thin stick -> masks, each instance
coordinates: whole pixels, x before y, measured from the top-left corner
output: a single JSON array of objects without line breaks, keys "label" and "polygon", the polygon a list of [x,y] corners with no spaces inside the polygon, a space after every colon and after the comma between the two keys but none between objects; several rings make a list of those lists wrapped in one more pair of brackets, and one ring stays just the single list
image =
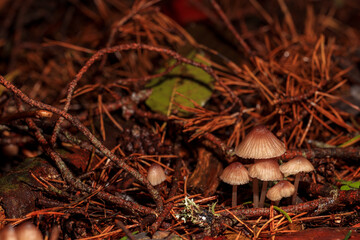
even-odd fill
[{"label": "thin stick", "polygon": [[[128,172],[135,177],[135,178],[146,186],[153,198],[156,203],[158,210],[163,210],[163,201],[159,193],[154,188],[146,178],[135,169],[131,167],[118,157],[114,154],[99,141],[79,120],[66,112],[57,108],[43,103],[29,98],[28,96],[21,92],[21,90],[16,87],[12,84],[10,82],[6,81],[4,77],[0,75],[0,84],[12,91],[19,99],[32,106],[55,113],[67,120],[86,136],[91,143],[105,155],[118,165],[121,168]],[[47,147],[49,151],[48,154],[52,157],[61,158],[57,153],[53,152],[51,148],[47,144],[46,139],[44,139],[46,143],[42,147]],[[82,189],[83,183],[77,179],[75,183],[78,188]],[[74,176],[69,176],[67,180],[72,180]],[[58,163],[64,165],[63,161]],[[41,135],[40,130],[38,135]],[[104,194],[104,196],[108,194]]]},{"label": "thin stick", "polygon": [[252,229],[244,222],[241,220],[235,215],[230,211],[227,209],[224,210],[227,212],[233,217],[240,223],[246,227],[251,233],[254,233]]},{"label": "thin stick", "polygon": [[[104,55],[121,51],[135,50],[144,49],[156,52],[170,56],[174,58],[178,62],[189,64],[202,69],[214,78],[214,80],[220,84],[220,86],[226,90],[234,101],[242,105],[241,101],[227,85],[216,75],[214,71],[211,67],[206,65],[183,57],[176,52],[172,51],[168,49],[142,44],[133,43],[131,44],[125,44],[99,50],[89,59],[76,75],[74,79],[68,84],[67,96],[66,97],[65,105],[63,108],[63,113],[67,113],[76,87],[78,83],[82,78],[82,77],[94,63],[96,61],[102,58]],[[65,116],[60,116],[55,125],[51,138],[50,142],[53,146],[55,143],[63,121]]]},{"label": "thin stick", "polygon": [[279,5],[285,17],[285,21],[289,28],[291,33],[292,33],[293,38],[297,39],[298,35],[296,31],[296,28],[292,18],[291,13],[290,13],[284,0],[278,0]]},{"label": "thin stick", "polygon": [[262,16],[268,23],[268,24],[272,25],[274,21],[273,20],[270,14],[267,12],[266,11],[256,0],[250,0],[250,2],[254,7]]},{"label": "thin stick", "polygon": [[120,220],[116,219],[115,218],[115,222],[117,226],[121,228],[126,235],[130,240],[136,240],[136,238],[134,236]]},{"label": "thin stick", "polygon": [[0,124],[7,124],[12,121],[19,120],[17,119],[34,118],[38,119],[43,118],[51,118],[53,114],[50,112],[43,110],[35,110],[33,111],[23,111],[14,113],[4,117],[0,118]]},{"label": "thin stick", "polygon": [[215,0],[211,0],[211,2],[213,6],[219,15],[220,17],[224,22],[226,26],[231,32],[235,37],[238,42],[242,47],[245,51],[246,54],[250,56],[251,54],[251,50],[250,48],[244,40],[236,30],[223,11],[219,5]]},{"label": "thin stick", "polygon": [[313,164],[315,163],[315,164],[320,162],[322,157],[323,158],[330,157],[330,159],[335,158],[345,159],[350,162],[358,163],[360,160],[360,148],[353,147],[350,147],[346,148],[323,148],[301,149],[294,149],[288,150],[285,154],[280,157],[281,160],[289,160],[297,156],[303,156],[308,159],[310,159]]}]

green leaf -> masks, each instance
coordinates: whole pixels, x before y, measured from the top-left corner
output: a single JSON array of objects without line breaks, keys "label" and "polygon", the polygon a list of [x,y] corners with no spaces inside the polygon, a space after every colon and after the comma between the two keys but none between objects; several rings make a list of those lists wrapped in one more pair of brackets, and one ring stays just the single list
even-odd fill
[{"label": "green leaf", "polygon": [[343,185],[348,185],[352,183],[351,181],[339,180],[338,181]]},{"label": "green leaf", "polygon": [[342,185],[340,189],[341,190],[345,190],[345,191],[349,190],[353,190],[360,189],[360,181],[354,182],[351,181],[337,180],[340,181]]},{"label": "green leaf", "polygon": [[[146,87],[148,88],[152,88],[152,93],[146,101],[146,104],[154,111],[159,112],[165,115],[170,115],[174,110],[178,110],[178,115],[188,115],[189,113],[178,106],[180,105],[193,108],[194,105],[191,100],[202,106],[203,106],[210,97],[213,90],[213,78],[202,69],[186,64],[181,64],[173,69],[173,70],[164,77],[152,79]],[[193,51],[186,57],[197,62],[206,63],[196,56],[195,51]],[[175,64],[175,60],[169,61],[169,66]],[[162,73],[165,69],[163,68],[158,71]]]},{"label": "green leaf", "polygon": [[360,181],[356,182],[352,182],[347,185],[352,188],[359,189],[360,187]]}]

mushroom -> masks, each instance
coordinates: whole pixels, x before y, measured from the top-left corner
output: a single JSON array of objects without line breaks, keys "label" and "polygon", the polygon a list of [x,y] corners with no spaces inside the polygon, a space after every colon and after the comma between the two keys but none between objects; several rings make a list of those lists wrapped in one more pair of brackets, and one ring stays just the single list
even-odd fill
[{"label": "mushroom", "polygon": [[[264,126],[258,125],[253,128],[239,145],[236,147],[235,152],[236,155],[242,158],[267,159],[278,157],[285,153],[286,149],[284,143],[279,140],[275,135]],[[259,207],[259,193],[258,178],[253,178],[253,199],[254,207]],[[265,192],[264,194],[264,201],[265,199]],[[265,187],[267,186],[265,183]]]},{"label": "mushroom", "polygon": [[298,188],[301,173],[304,172],[310,172],[315,170],[313,166],[310,161],[305,158],[301,156],[299,156],[285,163],[280,166],[280,170],[285,176],[286,177],[290,175],[295,175],[295,180],[294,184],[295,188],[295,192],[292,199],[292,205],[296,204],[296,199]]},{"label": "mushroom", "polygon": [[17,240],[17,238],[15,230],[11,225],[9,225],[5,226],[2,230],[1,228],[0,235],[0,240]]},{"label": "mushroom", "polygon": [[19,150],[19,146],[15,144],[9,143],[11,144],[4,145],[2,148],[2,153],[7,157],[13,158],[14,157],[18,156]]},{"label": "mushroom", "polygon": [[232,207],[235,207],[237,204],[237,185],[241,185],[245,184],[249,182],[249,177],[247,169],[240,163],[238,162],[234,162],[225,168],[220,177],[221,180],[233,186],[232,195]]},{"label": "mushroom", "polygon": [[49,240],[58,240],[60,235],[61,230],[59,225],[57,223],[55,226],[54,224],[51,230],[50,237],[49,235]]},{"label": "mushroom", "polygon": [[147,178],[151,185],[155,186],[160,184],[166,180],[166,176],[164,171],[162,167],[158,164],[157,163],[153,163],[150,167],[148,171],[148,173]]},{"label": "mushroom", "polygon": [[248,159],[252,158],[253,159],[267,159],[271,158],[278,157],[285,153],[286,149],[284,143],[279,140],[272,132],[268,130],[265,126],[259,125],[260,126],[255,126],[252,130],[236,148],[234,153],[239,157]]},{"label": "mushroom", "polygon": [[295,191],[295,187],[288,181],[283,180],[281,181],[280,181],[271,188],[268,191],[266,195],[267,198],[276,203],[274,204],[277,205],[278,205],[281,199],[287,197],[289,197],[293,195]]},{"label": "mushroom", "polygon": [[[279,165],[277,161],[278,160],[270,159],[264,159],[260,160],[255,160],[254,164],[250,166],[249,171],[249,176],[253,178],[254,180],[257,179],[263,181],[259,207],[264,207],[265,197],[268,181],[273,181],[282,180],[283,176],[281,172],[280,173]],[[254,204],[255,206],[255,201]]]},{"label": "mushroom", "polygon": [[39,229],[35,227],[36,226],[31,223],[27,223],[29,222],[22,224],[16,228],[16,232],[17,238],[19,240],[43,240],[43,237]]}]

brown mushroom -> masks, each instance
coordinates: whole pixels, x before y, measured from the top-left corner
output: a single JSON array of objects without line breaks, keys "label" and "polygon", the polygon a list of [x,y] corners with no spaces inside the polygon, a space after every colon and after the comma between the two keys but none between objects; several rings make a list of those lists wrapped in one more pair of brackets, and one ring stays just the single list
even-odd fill
[{"label": "brown mushroom", "polygon": [[[235,152],[236,155],[243,158],[263,159],[267,159],[274,158],[280,156],[285,153],[286,149],[284,143],[279,140],[275,135],[264,126],[260,125],[254,127],[248,134],[240,144],[236,147]],[[259,207],[259,192],[258,179],[254,177],[253,182],[253,199],[254,207]],[[263,188],[267,186],[267,182],[263,186]],[[265,200],[265,194],[264,192],[263,200]]]},{"label": "brown mushroom", "polygon": [[0,240],[17,240],[17,238],[15,230],[11,225],[9,225],[5,226],[2,230],[1,228],[0,235]]},{"label": "brown mushroom", "polygon": [[295,191],[295,187],[288,181],[283,180],[281,181],[280,181],[271,188],[268,191],[266,195],[267,198],[276,203],[274,204],[277,205],[278,205],[281,199],[287,197],[289,197],[293,195]]},{"label": "brown mushroom", "polygon": [[237,204],[237,185],[241,185],[245,184],[249,182],[249,177],[247,169],[240,163],[238,162],[234,162],[225,168],[220,177],[221,180],[233,186],[232,197],[232,207],[235,207]]},{"label": "brown mushroom", "polygon": [[265,159],[261,160],[255,160],[254,164],[250,166],[249,171],[249,176],[254,179],[258,179],[262,181],[263,181],[260,200],[259,207],[263,207],[264,205],[268,181],[273,181],[282,180],[283,176],[281,172],[280,173],[279,165],[277,161],[278,160],[270,159]]},{"label": "brown mushroom", "polygon": [[266,159],[278,157],[285,153],[286,149],[284,143],[279,140],[272,132],[268,130],[265,126],[259,125],[260,126],[255,126],[252,130],[236,148],[234,153],[241,158]]},{"label": "brown mushroom", "polygon": [[60,235],[61,230],[59,224],[58,226],[57,224],[53,226],[51,230],[50,237],[49,235],[49,240],[58,240]]},{"label": "brown mushroom", "polygon": [[17,227],[16,226],[16,231],[17,239],[20,240],[43,240],[43,237],[40,231],[36,226],[31,223],[26,222],[28,223],[23,223]]},{"label": "brown mushroom", "polygon": [[306,172],[310,172],[315,170],[313,166],[310,161],[305,158],[301,156],[298,156],[281,165],[280,167],[280,171],[286,176],[293,175],[295,175],[295,182],[294,180],[295,191],[292,200],[292,204],[296,204],[296,199],[298,188],[301,173]]},{"label": "brown mushroom", "polygon": [[162,167],[158,164],[157,163],[153,163],[150,167],[148,171],[147,179],[148,179],[151,185],[155,186],[160,184],[166,180],[166,176],[164,171]]}]

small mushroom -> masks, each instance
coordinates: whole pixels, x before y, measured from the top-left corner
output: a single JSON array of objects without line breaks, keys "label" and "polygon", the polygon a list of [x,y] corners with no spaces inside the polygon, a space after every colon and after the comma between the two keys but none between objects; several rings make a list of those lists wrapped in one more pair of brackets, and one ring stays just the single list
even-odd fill
[{"label": "small mushroom", "polygon": [[19,152],[19,146],[15,144],[10,143],[10,144],[5,145],[2,147],[2,151],[3,155],[6,155],[4,156],[12,158],[18,156]]},{"label": "small mushroom", "polygon": [[17,238],[15,230],[11,225],[9,225],[5,226],[2,230],[1,228],[0,235],[0,240],[17,240]]},{"label": "small mushroom", "polygon": [[40,231],[36,226],[31,223],[27,223],[29,222],[19,225],[16,229],[17,240],[43,240],[43,237]]},{"label": "small mushroom", "polygon": [[261,160],[255,160],[254,164],[250,166],[249,171],[249,176],[253,178],[254,179],[258,179],[262,181],[263,181],[259,207],[263,207],[264,205],[268,181],[273,181],[282,180],[283,176],[281,172],[280,173],[279,165],[277,161],[278,160],[270,159],[265,159]]},{"label": "small mushroom", "polygon": [[266,159],[278,157],[284,154],[286,150],[284,143],[279,140],[272,132],[268,130],[265,126],[259,125],[260,126],[255,126],[252,130],[236,148],[235,153],[238,157],[249,159],[249,158],[258,159]]},{"label": "small mushroom", "polygon": [[315,170],[313,166],[310,161],[305,158],[301,156],[299,156],[285,163],[280,166],[280,170],[286,177],[290,175],[295,175],[295,183],[294,181],[295,191],[292,200],[292,204],[296,204],[296,199],[300,178],[300,176],[302,172],[310,172]]},{"label": "small mushroom", "polygon": [[157,163],[153,163],[150,167],[148,171],[147,179],[148,179],[151,185],[155,186],[160,184],[166,180],[166,176],[164,171],[162,167],[158,164]]},{"label": "small mushroom", "polygon": [[51,230],[50,237],[49,235],[49,240],[58,240],[60,235],[61,230],[59,224],[58,226],[57,224],[53,226]]},{"label": "small mushroom", "polygon": [[287,197],[289,197],[293,195],[295,191],[295,187],[288,181],[283,180],[281,181],[280,181],[271,188],[268,191],[266,195],[267,198],[276,203],[274,204],[277,205],[278,205],[281,199]]},{"label": "small mushroom", "polygon": [[220,177],[221,180],[233,186],[232,197],[232,207],[235,207],[237,204],[237,185],[241,185],[245,184],[249,182],[249,177],[247,169],[240,163],[238,162],[234,162],[225,168]]}]

